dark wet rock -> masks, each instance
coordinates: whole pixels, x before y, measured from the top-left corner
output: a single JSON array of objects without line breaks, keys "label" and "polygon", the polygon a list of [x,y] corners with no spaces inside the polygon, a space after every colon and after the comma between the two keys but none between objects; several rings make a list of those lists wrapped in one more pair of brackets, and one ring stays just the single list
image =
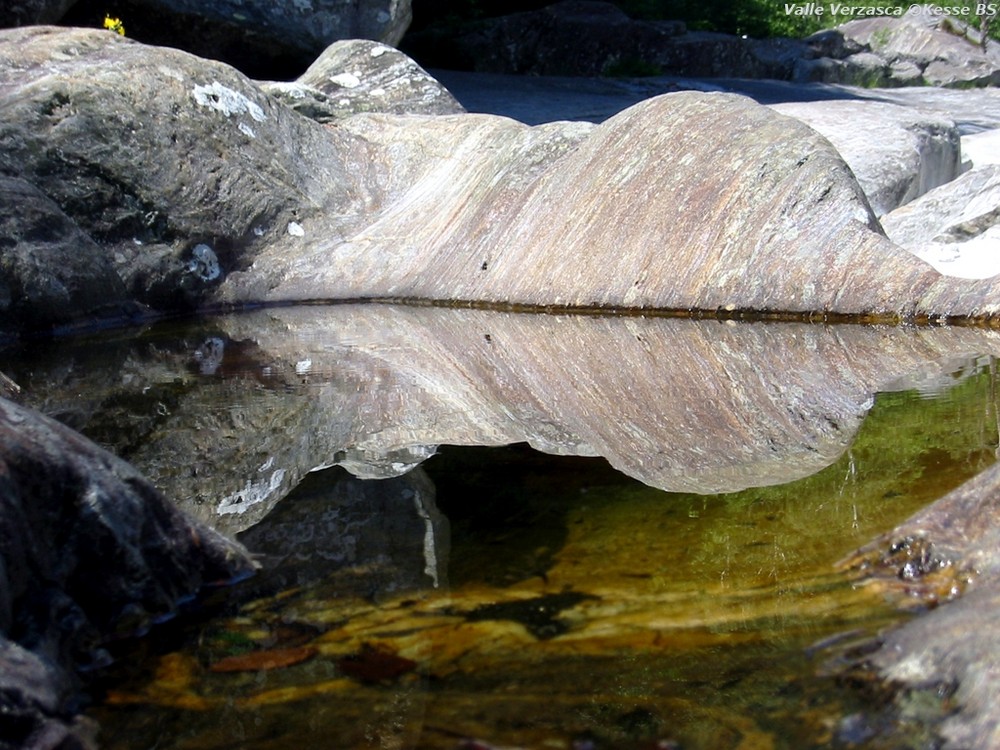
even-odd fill
[{"label": "dark wet rock", "polygon": [[3,739],[18,738],[24,747],[84,747],[87,743],[69,726],[75,709],[76,670],[100,666],[107,657],[101,645],[112,637],[134,633],[175,612],[179,602],[206,586],[248,574],[254,567],[245,550],[207,528],[189,521],[132,468],[62,425],[31,410],[0,399],[0,536],[5,541],[0,551],[0,698],[0,725],[10,721]]},{"label": "dark wet rock", "polygon": [[993,466],[847,559],[843,566],[854,568],[904,605],[947,602],[881,637],[877,649],[864,661],[896,694],[896,704],[903,705],[911,692],[921,691],[951,698],[958,705],[939,718],[939,731],[946,741],[946,749],[987,750],[1000,744],[1000,716],[997,711],[1000,682],[994,659],[1000,645],[1000,513],[1000,467]]},{"label": "dark wet rock", "polygon": [[54,23],[63,17],[67,10],[78,0],[7,0],[0,8],[0,28],[24,26]]},{"label": "dark wet rock", "polygon": [[365,40],[350,40],[333,43],[297,80],[287,83],[278,82],[262,83],[262,89],[304,115],[320,122],[329,122],[360,112],[379,112],[399,114],[457,114],[465,111],[449,92],[411,59],[389,46]]},{"label": "dark wet rock", "polygon": [[381,481],[362,481],[340,468],[311,473],[261,521],[239,535],[239,540],[261,560],[264,570],[254,583],[255,587],[268,586],[275,592],[317,582],[344,568],[356,570],[349,585],[371,599],[401,592],[447,586],[450,536],[448,521],[436,507],[434,485],[421,468]]},{"label": "dark wet rock", "polygon": [[544,75],[602,75],[627,66],[649,62],[672,38],[685,33],[685,26],[679,22],[649,22],[633,20],[613,4],[591,0],[565,0],[536,11],[522,12],[472,23],[455,37],[443,37],[439,32],[427,31],[407,37],[405,49],[431,66],[491,72]]},{"label": "dark wet rock", "polygon": [[[410,0],[232,0],[125,0],[109,7],[80,2],[60,21],[65,25],[100,28],[104,13],[110,9],[121,18],[128,36],[146,43],[178,48],[207,59],[225,62],[254,77],[293,76],[305,69],[326,47],[338,40],[365,39],[396,45],[406,32],[412,17]],[[46,23],[61,19],[48,18]]]},{"label": "dark wet rock", "polygon": [[486,620],[510,620],[521,625],[536,638],[540,640],[548,640],[568,631],[568,626],[559,617],[560,613],[585,601],[596,599],[598,597],[580,592],[568,591],[531,598],[483,605],[463,614],[468,622],[476,622]]},{"label": "dark wet rock", "polygon": [[803,41],[785,39],[753,40],[720,33],[689,31],[681,21],[648,21],[632,19],[612,3],[587,0],[566,0],[541,9],[470,22],[458,30],[430,29],[408,35],[403,48],[428,66],[484,72],[558,76],[635,76],[666,74],[693,76],[727,76],[790,79],[798,61],[809,50]]},{"label": "dark wet rock", "polygon": [[[264,243],[296,243],[296,227],[318,213],[357,215],[364,197],[355,182],[350,149],[343,147],[342,138],[280,105],[231,68],[172,50],[146,47],[108,32],[35,27],[0,32],[0,169],[30,181],[93,240],[100,244],[137,300],[155,307],[185,305],[201,299],[230,273],[253,262],[253,251]],[[170,287],[180,292],[172,300]]]},{"label": "dark wet rock", "polygon": [[947,17],[929,12],[926,6],[914,6],[900,17],[885,16],[853,20],[832,30],[826,30],[806,40],[816,58],[799,61],[795,76],[796,80],[852,84],[866,86],[905,86],[922,85],[962,87],[996,85],[1000,82],[1000,43],[989,39],[985,52],[980,45],[979,30],[954,17]]},{"label": "dark wet rock", "polygon": [[[892,104],[867,101],[831,100],[829,101],[779,104],[772,107],[777,111],[803,121],[830,140],[851,168],[877,216],[881,216],[925,193],[956,178],[960,173],[960,134],[952,120]],[[853,124],[845,129],[846,121]]]},{"label": "dark wet rock", "polygon": [[101,248],[37,188],[22,179],[0,176],[0,205],[17,208],[0,212],[0,333],[28,329],[42,330],[87,319],[120,318],[129,312],[128,296],[121,280]]},{"label": "dark wet rock", "polygon": [[896,209],[882,218],[882,224],[891,239],[931,264],[943,273],[974,279],[990,277],[1000,272],[1000,259],[996,251],[1000,244],[1000,165],[989,164],[965,173],[953,181],[941,186],[909,204]]}]

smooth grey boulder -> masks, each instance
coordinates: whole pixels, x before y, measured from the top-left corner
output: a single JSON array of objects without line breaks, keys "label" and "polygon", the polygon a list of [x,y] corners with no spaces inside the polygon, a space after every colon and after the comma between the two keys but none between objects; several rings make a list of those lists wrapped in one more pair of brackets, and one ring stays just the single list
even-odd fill
[{"label": "smooth grey boulder", "polygon": [[85,320],[120,318],[130,311],[129,295],[114,267],[102,249],[67,216],[54,202],[25,180],[0,175],[0,204],[6,208],[0,212],[0,334],[12,334],[19,330],[44,330]]},{"label": "smooth grey boulder", "polygon": [[814,102],[790,103],[773,105],[774,110],[802,121],[826,137],[844,158],[857,178],[876,215],[880,216],[957,177],[960,172],[960,134],[954,123],[942,117],[889,103],[843,99]]},{"label": "smooth grey boulder", "polygon": [[1000,274],[1000,164],[989,164],[965,173],[955,180],[928,193],[917,200],[882,217],[882,224],[891,239],[931,264],[942,273],[972,279],[984,279]]},{"label": "smooth grey boulder", "polygon": [[993,129],[982,131],[962,136],[961,147],[963,162],[963,170],[982,167],[987,165],[1000,164],[1000,129]]},{"label": "smooth grey boulder", "polygon": [[108,658],[102,647],[108,639],[136,633],[175,613],[179,603],[207,585],[224,583],[249,574],[255,566],[244,549],[210,529],[187,519],[130,466],[63,425],[28,408],[0,398],[0,586],[0,661],[3,665],[0,696],[0,735],[14,747],[83,747],[85,742],[71,730],[78,670],[100,666]]},{"label": "smooth grey boulder", "polygon": [[411,59],[393,48],[381,43],[364,40],[348,40],[332,43],[299,78],[292,82],[261,82],[263,90],[302,114],[320,122],[329,122],[361,112],[378,112],[400,114],[454,114],[466,111],[446,89]]}]

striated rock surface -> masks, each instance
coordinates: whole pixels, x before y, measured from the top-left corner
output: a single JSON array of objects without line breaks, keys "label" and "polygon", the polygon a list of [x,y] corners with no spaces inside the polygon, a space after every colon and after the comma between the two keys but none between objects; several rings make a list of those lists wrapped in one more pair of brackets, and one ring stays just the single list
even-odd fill
[{"label": "striated rock surface", "polygon": [[0,661],[3,665],[0,698],[0,736],[13,747],[81,747],[84,740],[71,728],[76,670],[98,666],[108,656],[100,648],[108,638],[134,633],[173,613],[180,602],[207,584],[220,583],[248,574],[254,567],[245,550],[210,529],[189,521],[131,467],[54,420],[5,400],[0,400],[0,539]]},{"label": "striated rock surface", "polygon": [[780,104],[772,106],[776,111],[803,121],[830,140],[851,168],[877,216],[881,216],[931,190],[956,178],[960,172],[960,136],[955,124],[949,120],[893,104],[846,100]]},{"label": "striated rock surface", "polygon": [[942,273],[972,279],[983,279],[1000,274],[1000,165],[990,164],[965,173],[959,178],[928,193],[919,199],[882,217],[882,224],[891,239],[931,264]]},{"label": "striated rock surface", "polygon": [[535,175],[518,174],[525,166],[514,158],[529,140],[529,129],[491,118],[441,118],[419,122],[375,116],[353,118],[342,126],[384,153],[401,154],[404,143],[420,153],[449,154],[449,158],[415,161],[414,178],[392,180],[388,201],[361,233],[342,241],[321,238],[294,257],[265,251],[255,274],[234,273],[218,291],[219,299],[286,301],[323,298],[394,297],[471,300],[547,305],[860,312],[989,314],[998,304],[993,284],[973,285],[940,278],[933,270],[885,240],[851,172],[829,142],[804,125],[739,96],[685,92],[649,99],[602,123],[558,160],[537,163]]},{"label": "striated rock surface", "polygon": [[365,40],[348,40],[335,43],[326,49],[304,74],[291,83],[271,82],[261,84],[262,89],[302,114],[320,122],[329,122],[360,112],[378,112],[400,114],[454,114],[466,111],[446,89],[411,59],[389,46]]}]

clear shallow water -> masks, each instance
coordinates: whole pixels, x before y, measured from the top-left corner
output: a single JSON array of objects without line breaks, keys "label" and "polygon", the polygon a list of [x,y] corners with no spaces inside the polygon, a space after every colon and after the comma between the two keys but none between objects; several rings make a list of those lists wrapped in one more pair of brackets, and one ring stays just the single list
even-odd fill
[{"label": "clear shallow water", "polygon": [[[119,664],[94,690],[101,745],[110,748],[653,748],[928,747],[925,719],[948,705],[933,699],[909,720],[881,712],[877,690],[830,674],[826,666],[903,616],[871,586],[858,586],[836,562],[996,461],[997,403],[992,360],[969,355],[997,347],[992,334],[787,326],[728,326],[652,320],[593,320],[379,309],[283,311],[153,330],[137,337],[99,337],[21,353],[1,368],[25,388],[25,396],[149,470],[171,498],[236,496],[232,488],[269,486],[278,472],[336,462],[386,478],[363,482],[339,467],[311,473],[267,514],[264,501],[218,517],[261,557],[264,572],[138,642],[117,644]],[[671,492],[653,485],[730,485],[779,477],[784,463],[796,481],[714,495]],[[643,482],[612,469],[604,459],[540,454],[523,445],[474,447],[475,443],[517,442],[519,436],[562,452],[590,452],[598,444]],[[408,473],[393,477],[427,455],[443,436],[461,436],[466,447],[445,447]],[[241,505],[209,501],[189,505],[197,513]]]},{"label": "clear shallow water", "polygon": [[[859,641],[901,617],[874,592],[856,586],[834,567],[838,560],[994,461],[997,442],[995,404],[986,370],[931,398],[914,391],[881,394],[850,450],[826,471],[787,485],[715,496],[666,493],[626,478],[598,459],[544,456],[522,446],[490,449],[444,448],[423,467],[436,489],[437,507],[450,520],[446,584],[391,591],[379,569],[393,563],[378,555],[328,573],[321,564],[304,585],[257,597],[161,650],[149,645],[140,667],[111,685],[104,704],[91,712],[103,725],[102,745],[109,748],[472,747],[581,748],[691,748],[926,747],[923,727],[881,723],[864,691],[822,674],[837,650],[815,645],[829,638]],[[337,469],[310,478],[286,503],[324,505],[330,485],[352,480]]]}]

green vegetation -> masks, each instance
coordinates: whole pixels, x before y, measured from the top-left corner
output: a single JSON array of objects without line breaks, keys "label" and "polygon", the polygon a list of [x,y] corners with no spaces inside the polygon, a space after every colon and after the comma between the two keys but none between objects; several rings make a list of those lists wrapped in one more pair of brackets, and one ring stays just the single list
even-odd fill
[{"label": "green vegetation", "polygon": [[[650,20],[683,20],[692,30],[704,30],[758,37],[803,37],[827,27],[831,27],[852,20],[852,16],[832,15],[831,9],[838,4],[823,0],[817,3],[825,9],[824,15],[786,13],[785,0],[615,0],[614,4],[634,18]],[[537,9],[551,4],[555,0],[518,0],[514,2],[494,0],[417,0],[414,4],[414,27],[437,24],[446,19],[455,22]],[[975,7],[982,0],[949,0],[937,5],[951,9],[968,7],[968,15],[959,17],[977,31],[980,26]],[[839,4],[846,6],[892,9],[904,14],[911,2],[892,2],[888,0],[851,0]],[[1000,19],[992,23],[989,34],[1000,40]],[[805,0],[792,0],[787,5],[806,6]]]}]

